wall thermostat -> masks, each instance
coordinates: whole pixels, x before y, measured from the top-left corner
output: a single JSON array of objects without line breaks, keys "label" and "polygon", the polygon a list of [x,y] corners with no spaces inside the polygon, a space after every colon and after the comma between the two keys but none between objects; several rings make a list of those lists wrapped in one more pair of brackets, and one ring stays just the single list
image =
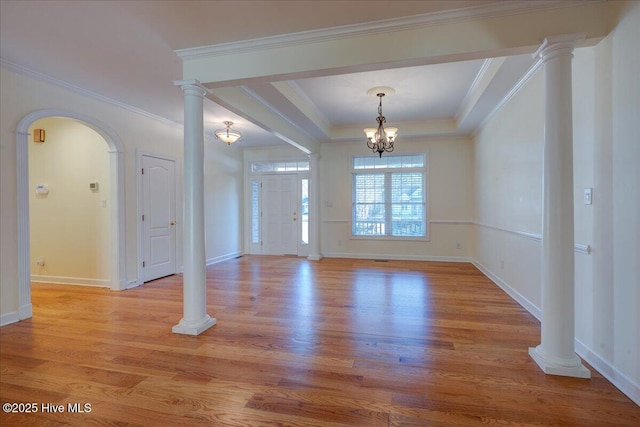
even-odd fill
[{"label": "wall thermostat", "polygon": [[40,184],[36,186],[36,194],[41,195],[45,195],[49,194],[49,186],[44,184]]},{"label": "wall thermostat", "polygon": [[90,182],[89,185],[89,189],[92,191],[98,191],[99,187],[99,186],[98,182]]}]

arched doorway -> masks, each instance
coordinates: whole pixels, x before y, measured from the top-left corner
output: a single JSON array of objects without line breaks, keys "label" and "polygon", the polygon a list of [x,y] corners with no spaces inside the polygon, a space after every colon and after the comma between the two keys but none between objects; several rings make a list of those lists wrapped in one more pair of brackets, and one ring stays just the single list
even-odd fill
[{"label": "arched doorway", "polygon": [[29,200],[28,148],[29,140],[29,128],[35,122],[41,119],[51,117],[69,118],[81,122],[99,134],[108,144],[110,201],[112,200],[109,209],[110,225],[109,274],[108,282],[111,290],[121,290],[125,288],[124,208],[123,146],[114,131],[102,122],[84,114],[55,109],[48,109],[33,112],[27,115],[19,122],[16,132],[17,201],[18,221],[18,276],[19,298],[19,316],[20,320],[32,317],[32,311],[30,285],[31,280],[30,261]]}]

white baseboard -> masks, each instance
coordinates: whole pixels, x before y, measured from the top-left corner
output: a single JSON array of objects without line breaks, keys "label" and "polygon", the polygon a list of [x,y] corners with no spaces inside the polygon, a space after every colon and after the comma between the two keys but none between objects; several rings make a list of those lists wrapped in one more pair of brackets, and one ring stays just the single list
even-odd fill
[{"label": "white baseboard", "polygon": [[640,385],[631,378],[630,378],[590,349],[582,342],[576,339],[575,346],[577,354],[581,357],[622,392],[632,400],[636,405],[640,406]]},{"label": "white baseboard", "polygon": [[[632,379],[620,371],[610,363],[594,352],[582,342],[577,339],[575,339],[575,352],[597,371],[634,402],[640,406],[640,385]],[[536,306],[478,261],[474,259],[472,263],[493,282],[502,289],[530,313],[539,320],[542,318],[541,309]]]},{"label": "white baseboard", "polygon": [[401,260],[424,261],[457,262],[472,262],[472,258],[468,257],[431,256],[409,255],[372,254],[354,253],[333,253],[331,252],[327,253],[323,252],[321,257],[330,258],[345,258],[360,259],[383,260]]},{"label": "white baseboard", "polygon": [[137,280],[131,280],[127,282],[124,289],[131,289],[136,287],[142,285],[142,282]]},{"label": "white baseboard", "polygon": [[3,326],[14,323],[18,322],[20,319],[18,312],[9,312],[11,313],[7,313],[0,316],[0,327]]},{"label": "white baseboard", "polygon": [[31,303],[29,303],[19,307],[18,314],[20,320],[28,319],[29,318],[33,317],[33,307]]},{"label": "white baseboard", "polygon": [[503,290],[537,319],[541,321],[541,310],[534,304],[512,287],[509,285],[481,263],[474,259],[470,260],[479,270],[499,287]]},{"label": "white baseboard", "polygon": [[58,284],[71,285],[76,285],[98,287],[104,287],[111,288],[109,279],[99,279],[83,278],[73,277],[57,276],[35,275],[31,275],[31,282],[40,283]]},{"label": "white baseboard", "polygon": [[230,259],[236,258],[245,254],[242,252],[235,252],[233,253],[232,253],[216,257],[207,259],[206,261],[206,265],[211,265],[226,261]]}]

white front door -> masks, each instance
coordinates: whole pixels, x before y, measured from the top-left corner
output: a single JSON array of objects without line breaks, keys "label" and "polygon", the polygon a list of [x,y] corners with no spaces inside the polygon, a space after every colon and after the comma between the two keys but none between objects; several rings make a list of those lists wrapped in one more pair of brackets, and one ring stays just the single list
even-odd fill
[{"label": "white front door", "polygon": [[143,231],[143,281],[145,282],[176,273],[176,243],[175,220],[176,216],[175,195],[175,161],[144,155],[142,155],[143,209],[142,223]]},{"label": "white front door", "polygon": [[264,175],[262,189],[263,197],[263,213],[262,217],[263,231],[263,254],[270,255],[297,255],[297,227],[299,214],[297,204],[297,176],[293,174],[285,174],[281,175]]}]

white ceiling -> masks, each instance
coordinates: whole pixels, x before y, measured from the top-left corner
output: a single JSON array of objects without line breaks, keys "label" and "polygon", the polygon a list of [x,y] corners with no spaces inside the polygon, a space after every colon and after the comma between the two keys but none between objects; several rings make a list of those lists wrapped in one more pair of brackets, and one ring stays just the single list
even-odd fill
[{"label": "white ceiling", "polygon": [[[0,14],[0,56],[4,65],[25,72],[36,72],[88,92],[94,93],[176,123],[183,123],[183,100],[181,91],[171,81],[182,79],[182,64],[174,50],[264,38],[280,35],[462,8],[481,8],[497,2],[493,1],[164,1],[26,1],[2,0]],[[477,60],[304,79],[288,83],[303,96],[330,127],[375,125],[378,99],[367,95],[367,90],[375,86],[392,86],[397,92],[383,100],[383,111],[390,125],[428,119],[456,117],[484,62]],[[205,131],[221,128],[223,120],[232,120],[244,135],[243,146],[282,144],[279,138],[206,99],[205,112]],[[248,87],[266,101],[280,110],[280,114],[314,137],[328,140],[303,113],[278,99],[277,94],[267,82]],[[472,122],[477,124],[508,88],[495,88],[483,101],[485,105]],[[526,56],[505,62],[514,66],[510,83],[514,83],[533,62]],[[470,125],[460,131],[471,131]]]}]

